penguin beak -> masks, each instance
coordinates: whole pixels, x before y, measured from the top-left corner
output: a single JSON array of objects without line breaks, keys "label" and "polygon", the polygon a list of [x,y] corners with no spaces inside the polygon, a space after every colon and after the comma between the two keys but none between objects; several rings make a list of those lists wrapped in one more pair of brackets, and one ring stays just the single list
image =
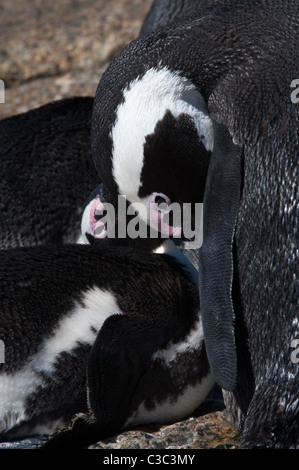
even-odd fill
[{"label": "penguin beak", "polygon": [[101,220],[105,214],[106,211],[102,202],[99,194],[94,194],[94,198],[90,200],[84,210],[81,222],[81,231],[83,235],[91,235],[93,238],[102,239],[106,237],[107,229],[107,224],[103,223]]}]

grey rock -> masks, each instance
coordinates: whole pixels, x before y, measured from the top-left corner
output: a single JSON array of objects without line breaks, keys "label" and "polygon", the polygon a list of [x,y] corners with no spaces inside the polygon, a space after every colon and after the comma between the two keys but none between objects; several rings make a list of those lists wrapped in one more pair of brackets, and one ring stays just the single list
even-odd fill
[{"label": "grey rock", "polygon": [[63,0],[59,2],[36,0],[30,2],[2,0],[0,8],[0,79],[4,80],[6,89],[5,104],[0,104],[0,119],[23,112],[54,100],[74,96],[94,96],[99,79],[111,60],[126,44],[138,36],[143,20],[151,4],[151,0]]},{"label": "grey rock", "polygon": [[92,449],[208,449],[213,448],[226,449],[234,449],[238,447],[241,441],[240,437],[236,432],[234,428],[227,418],[226,411],[215,411],[198,417],[194,416],[182,421],[168,425],[143,426],[136,429],[124,431],[116,436],[102,441],[91,446]]}]

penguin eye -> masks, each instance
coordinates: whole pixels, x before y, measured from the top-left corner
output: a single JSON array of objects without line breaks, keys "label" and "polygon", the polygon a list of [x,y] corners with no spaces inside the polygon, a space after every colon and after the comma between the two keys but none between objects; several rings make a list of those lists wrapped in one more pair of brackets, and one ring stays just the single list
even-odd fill
[{"label": "penguin eye", "polygon": [[96,221],[98,221],[103,217],[107,215],[107,210],[103,209],[103,210],[96,209],[94,213],[94,217]]},{"label": "penguin eye", "polygon": [[161,195],[156,195],[155,199],[154,201],[156,205],[157,205],[160,210],[166,210],[168,207],[170,202],[169,199]]}]

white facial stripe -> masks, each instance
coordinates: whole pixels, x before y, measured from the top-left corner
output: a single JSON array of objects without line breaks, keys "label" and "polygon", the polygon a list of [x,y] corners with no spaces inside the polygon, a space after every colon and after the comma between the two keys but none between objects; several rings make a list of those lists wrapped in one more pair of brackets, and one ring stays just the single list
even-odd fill
[{"label": "white facial stripe", "polygon": [[80,235],[79,236],[75,243],[78,244],[89,244],[89,243],[85,235],[82,234]]},{"label": "white facial stripe", "polygon": [[207,150],[213,150],[213,126],[203,98],[191,81],[165,68],[159,70],[152,68],[141,78],[136,78],[124,92],[123,96],[124,100],[117,109],[117,118],[110,135],[113,143],[113,174],[120,191],[130,202],[145,202],[138,197],[138,192],[143,164],[143,148],[146,136],[153,133],[158,121],[162,120],[168,109],[176,117],[183,113],[192,117],[200,138],[204,136],[202,140]]},{"label": "white facial stripe", "polygon": [[26,419],[26,410],[25,403],[28,396],[36,390],[38,386],[43,384],[43,378],[38,372],[52,373],[55,361],[58,355],[64,351],[68,352],[78,346],[78,342],[91,345],[95,340],[97,330],[98,332],[105,321],[110,315],[121,312],[112,294],[97,288],[93,288],[86,292],[80,304],[77,304],[73,311],[62,319],[55,328],[52,335],[43,342],[38,353],[20,370],[12,374],[4,373],[0,374],[0,432],[5,432]]},{"label": "white facial stripe", "polygon": [[92,233],[92,231],[90,225],[90,213],[92,205],[94,200],[91,200],[87,206],[85,207],[81,220],[81,238],[76,243],[87,244],[89,243],[85,235],[86,233],[94,235]]}]

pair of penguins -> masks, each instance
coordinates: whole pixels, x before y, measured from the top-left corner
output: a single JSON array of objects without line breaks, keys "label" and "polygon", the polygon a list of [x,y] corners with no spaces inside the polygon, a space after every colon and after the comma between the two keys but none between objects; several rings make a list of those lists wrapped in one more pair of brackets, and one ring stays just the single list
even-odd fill
[{"label": "pair of penguins", "polygon": [[[297,190],[299,110],[290,98],[290,84],[299,74],[294,58],[298,49],[298,6],[290,0],[220,0],[199,2],[155,0],[138,38],[127,46],[109,66],[99,84],[94,102],[90,99],[65,100],[1,122],[1,138],[4,155],[1,162],[1,314],[6,321],[0,331],[7,355],[0,374],[2,432],[60,426],[80,410],[70,428],[55,434],[44,447],[86,446],[127,426],[159,419],[172,421],[189,414],[202,401],[214,380],[223,388],[226,405],[238,429],[242,430],[243,447],[298,448],[299,432],[298,366],[290,347],[299,336],[296,257],[298,218]],[[99,222],[92,210],[94,199],[117,206],[117,195],[124,194],[133,205],[141,203],[146,209],[140,216],[146,224],[151,203],[161,199],[166,203],[203,202],[203,245],[198,251],[186,250],[182,239],[179,248],[187,258],[151,253],[162,240],[130,240],[98,240],[93,229]],[[90,246],[64,245],[80,238],[80,219],[87,196],[99,182],[99,174],[102,183],[86,206],[82,227]],[[52,247],[24,247],[52,242]],[[24,152],[28,151],[24,169]]]}]

